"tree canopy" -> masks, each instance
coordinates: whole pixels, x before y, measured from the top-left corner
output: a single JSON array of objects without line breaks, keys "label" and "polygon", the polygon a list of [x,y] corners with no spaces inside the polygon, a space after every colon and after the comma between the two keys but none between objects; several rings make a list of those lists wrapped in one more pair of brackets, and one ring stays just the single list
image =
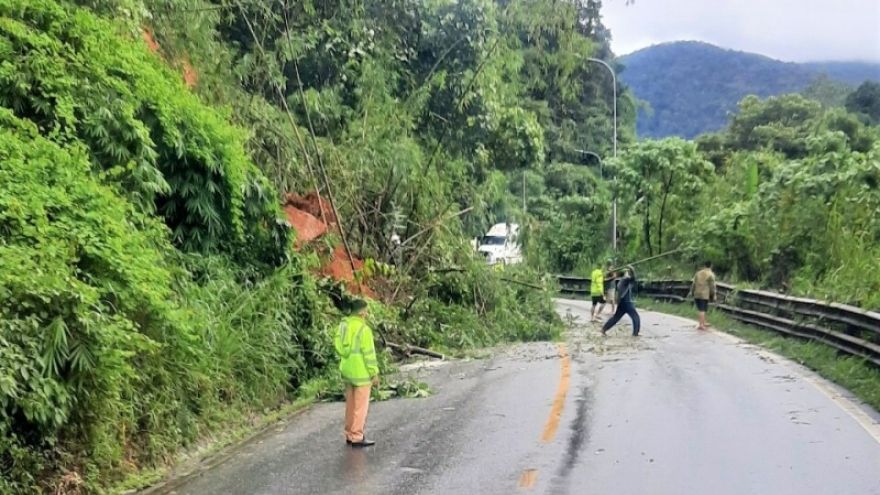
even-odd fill
[{"label": "tree canopy", "polygon": [[847,110],[860,115],[867,119],[868,123],[876,125],[880,124],[880,82],[867,81],[862,84],[854,91],[847,96],[845,103]]}]

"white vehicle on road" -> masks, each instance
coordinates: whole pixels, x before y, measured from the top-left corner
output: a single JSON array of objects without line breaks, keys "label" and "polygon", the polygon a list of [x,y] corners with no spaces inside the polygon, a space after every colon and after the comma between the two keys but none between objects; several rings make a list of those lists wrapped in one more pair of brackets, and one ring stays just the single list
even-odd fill
[{"label": "white vehicle on road", "polygon": [[492,226],[479,242],[478,252],[482,254],[489,265],[502,264],[506,265],[520,263],[522,259],[521,249],[518,241],[519,229],[519,225],[515,224],[500,223]]}]

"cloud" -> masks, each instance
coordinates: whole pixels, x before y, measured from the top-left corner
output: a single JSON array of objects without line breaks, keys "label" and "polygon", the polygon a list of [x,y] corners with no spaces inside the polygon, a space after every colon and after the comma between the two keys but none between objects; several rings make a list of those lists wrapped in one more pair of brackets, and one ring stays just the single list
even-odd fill
[{"label": "cloud", "polygon": [[880,1],[876,0],[636,0],[634,4],[627,6],[625,0],[605,0],[603,4],[603,21],[611,30],[613,38],[612,46],[616,54],[622,55],[656,43],[681,40],[700,40],[727,48],[758,53],[786,61],[863,60],[880,62]]}]

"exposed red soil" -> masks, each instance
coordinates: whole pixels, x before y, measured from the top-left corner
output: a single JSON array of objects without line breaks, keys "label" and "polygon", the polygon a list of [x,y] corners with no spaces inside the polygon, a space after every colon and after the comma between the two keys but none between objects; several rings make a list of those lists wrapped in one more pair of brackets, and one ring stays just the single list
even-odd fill
[{"label": "exposed red soil", "polygon": [[328,276],[338,281],[343,281],[347,282],[346,287],[350,292],[367,296],[377,300],[378,296],[365,284],[359,284],[355,282],[354,273],[351,266],[353,261],[355,270],[362,270],[364,266],[364,261],[354,256],[351,263],[346,253],[344,246],[340,244],[336,246],[331,255],[331,257],[321,269],[321,275]]},{"label": "exposed red soil", "polygon": [[[197,85],[198,75],[187,59],[182,60],[183,70],[183,78],[188,87],[193,88]],[[151,51],[160,55],[161,57],[161,47],[155,39],[151,30],[145,27],[142,31],[144,39]]]},{"label": "exposed red soil", "polygon": [[288,222],[294,227],[296,235],[296,247],[299,248],[303,243],[307,243],[319,237],[327,232],[327,226],[314,216],[302,210],[296,208],[290,205],[285,205],[283,209],[286,215]]},{"label": "exposed red soil", "polygon": [[313,216],[329,226],[338,226],[338,221],[334,214],[329,202],[321,196],[320,200],[316,192],[312,192],[303,197],[288,193],[285,197],[285,206],[290,206],[303,211]]},{"label": "exposed red soil", "polygon": [[[320,238],[328,232],[328,224],[334,231],[338,231],[338,223],[328,202],[313,192],[303,197],[292,194],[285,195],[283,209],[289,222],[296,232],[296,249],[301,249],[305,245]],[[379,298],[366,284],[358,284],[355,279],[352,263],[355,270],[362,270],[364,266],[364,261],[354,256],[350,262],[344,246],[340,241],[334,248],[332,252],[323,254],[321,258],[323,263],[317,274],[321,276],[328,276],[337,281],[346,282],[346,288],[352,293],[366,296],[375,299]],[[326,222],[319,220],[322,216],[330,221]]]}]

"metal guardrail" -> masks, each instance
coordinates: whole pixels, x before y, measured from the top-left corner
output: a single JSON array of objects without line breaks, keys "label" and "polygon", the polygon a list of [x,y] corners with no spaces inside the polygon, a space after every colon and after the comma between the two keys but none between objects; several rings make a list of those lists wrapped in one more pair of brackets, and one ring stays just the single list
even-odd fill
[{"label": "metal guardrail", "polygon": [[[739,290],[730,284],[717,283],[718,301],[712,306],[737,320],[779,333],[803,339],[820,342],[833,347],[844,353],[863,358],[880,367],[880,313],[867,311],[853,306],[788,296],[765,291],[751,290]],[[672,280],[653,280],[640,282],[637,289],[637,296],[646,297],[673,302],[685,302],[692,281]],[[590,292],[590,278],[559,276],[560,293],[587,296]]]}]

